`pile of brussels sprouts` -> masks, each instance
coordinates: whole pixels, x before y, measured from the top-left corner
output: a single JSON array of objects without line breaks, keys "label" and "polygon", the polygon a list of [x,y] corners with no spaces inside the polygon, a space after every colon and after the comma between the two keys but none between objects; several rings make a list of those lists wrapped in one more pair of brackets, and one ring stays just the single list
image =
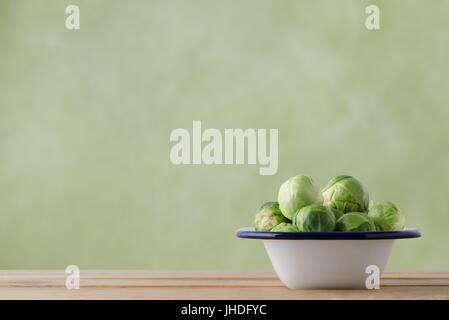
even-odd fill
[{"label": "pile of brussels sprouts", "polygon": [[325,188],[321,190],[310,177],[303,175],[297,175],[284,182],[279,189],[278,202],[268,202],[261,206],[255,217],[255,231],[285,232],[310,232],[353,231],[366,232],[402,230],[405,225],[405,217],[393,203],[388,201],[370,204],[368,190],[354,177],[346,175],[341,175],[331,179]]}]

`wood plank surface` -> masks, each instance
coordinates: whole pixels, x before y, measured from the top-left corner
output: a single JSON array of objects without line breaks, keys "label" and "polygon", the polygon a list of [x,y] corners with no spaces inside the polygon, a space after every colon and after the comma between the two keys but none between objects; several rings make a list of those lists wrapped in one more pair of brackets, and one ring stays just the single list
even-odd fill
[{"label": "wood plank surface", "polygon": [[449,299],[449,271],[385,271],[381,279],[381,290],[292,290],[285,287],[279,280],[274,272],[267,270],[187,270],[183,271],[155,270],[81,270],[80,284],[81,288],[77,290],[68,290],[65,286],[66,275],[64,270],[2,270],[0,274],[0,299],[194,299],[221,299],[225,300],[254,299],[409,299]]}]

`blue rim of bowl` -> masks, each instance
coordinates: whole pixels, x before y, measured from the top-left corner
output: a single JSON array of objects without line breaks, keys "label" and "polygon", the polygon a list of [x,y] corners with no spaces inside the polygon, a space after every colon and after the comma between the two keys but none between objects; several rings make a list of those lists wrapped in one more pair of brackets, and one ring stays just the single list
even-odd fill
[{"label": "blue rim of bowl", "polygon": [[332,232],[269,232],[255,231],[253,227],[240,228],[236,233],[236,236],[240,238],[253,239],[276,240],[370,240],[393,239],[419,238],[422,234],[419,229],[411,228],[406,228],[401,231],[391,231],[369,232],[340,232],[336,231]]}]

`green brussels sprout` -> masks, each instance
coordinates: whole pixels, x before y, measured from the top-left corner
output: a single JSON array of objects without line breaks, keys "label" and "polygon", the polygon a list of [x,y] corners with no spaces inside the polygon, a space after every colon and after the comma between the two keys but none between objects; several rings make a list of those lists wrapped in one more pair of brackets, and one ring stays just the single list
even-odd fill
[{"label": "green brussels sprout", "polygon": [[297,212],[294,217],[293,224],[297,227],[299,231],[306,232],[327,232],[335,230],[336,222],[335,217],[333,212],[328,208],[322,205],[313,204],[304,207]]},{"label": "green brussels sprout", "polygon": [[367,210],[369,203],[369,195],[366,189],[358,180],[353,177],[345,175],[341,175],[336,177],[329,181],[328,185],[322,190],[324,201],[324,205],[342,212],[342,213],[353,212],[361,212]]},{"label": "green brussels sprout", "polygon": [[295,213],[300,209],[308,205],[322,203],[322,196],[318,187],[310,177],[303,175],[298,175],[289,179],[282,184],[279,190],[278,199],[281,211],[288,219],[292,220]]},{"label": "green brussels sprout", "polygon": [[290,223],[289,223],[284,222],[279,224],[270,230],[272,232],[296,232],[300,231],[297,229],[297,227]]},{"label": "green brussels sprout", "polygon": [[336,225],[336,231],[351,231],[368,232],[372,232],[377,231],[374,223],[366,214],[358,212],[345,213],[337,222]]},{"label": "green brussels sprout", "polygon": [[338,220],[341,216],[345,215],[343,213],[335,209],[329,208],[334,215],[336,220]]},{"label": "green brussels sprout", "polygon": [[270,231],[274,227],[283,222],[290,222],[282,213],[279,207],[278,202],[267,202],[260,207],[255,217],[255,231]]},{"label": "green brussels sprout", "polygon": [[385,201],[376,204],[369,210],[368,215],[381,229],[383,231],[388,231],[403,230],[405,223],[405,217],[400,211],[393,203],[389,201]]},{"label": "green brussels sprout", "polygon": [[380,226],[376,223],[374,223],[375,225],[376,231],[383,231]]}]

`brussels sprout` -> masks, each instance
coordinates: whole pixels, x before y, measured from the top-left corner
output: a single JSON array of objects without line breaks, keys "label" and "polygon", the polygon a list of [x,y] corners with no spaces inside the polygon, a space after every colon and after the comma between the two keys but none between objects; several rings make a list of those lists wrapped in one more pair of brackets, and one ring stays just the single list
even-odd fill
[{"label": "brussels sprout", "polygon": [[299,231],[306,232],[326,232],[335,230],[336,222],[335,217],[332,211],[328,208],[322,205],[313,204],[308,206],[304,207],[297,212],[294,217],[293,224],[297,227]]},{"label": "brussels sprout", "polygon": [[325,205],[333,209],[337,209],[343,213],[352,212],[361,212],[367,210],[369,203],[369,196],[368,192],[362,184],[358,180],[353,177],[345,175],[334,177],[323,190],[322,192],[324,200],[324,205]]},{"label": "brussels sprout", "polygon": [[294,214],[300,209],[308,205],[322,203],[322,196],[318,187],[310,177],[303,175],[298,175],[289,179],[282,184],[279,190],[278,199],[281,211],[288,219],[292,220]]},{"label": "brussels sprout", "polygon": [[297,229],[297,227],[290,223],[289,223],[284,222],[279,224],[270,230],[272,232],[296,232],[300,231]]},{"label": "brussels sprout", "polygon": [[362,232],[373,231],[377,231],[374,223],[366,214],[358,212],[345,213],[337,222],[336,227],[336,231],[358,231]]},{"label": "brussels sprout", "polygon": [[385,201],[376,204],[369,210],[368,215],[381,229],[383,231],[388,231],[403,230],[405,223],[405,217],[400,211],[393,203],[389,201]]},{"label": "brussels sprout", "polygon": [[334,215],[336,220],[338,220],[341,216],[345,215],[343,213],[335,209],[329,208]]},{"label": "brussels sprout", "polygon": [[267,202],[261,206],[256,215],[255,220],[255,231],[270,231],[274,227],[279,224],[283,222],[290,222],[280,211],[278,202]]},{"label": "brussels sprout", "polygon": [[376,231],[382,231],[381,227],[376,223],[374,223],[375,225]]}]

